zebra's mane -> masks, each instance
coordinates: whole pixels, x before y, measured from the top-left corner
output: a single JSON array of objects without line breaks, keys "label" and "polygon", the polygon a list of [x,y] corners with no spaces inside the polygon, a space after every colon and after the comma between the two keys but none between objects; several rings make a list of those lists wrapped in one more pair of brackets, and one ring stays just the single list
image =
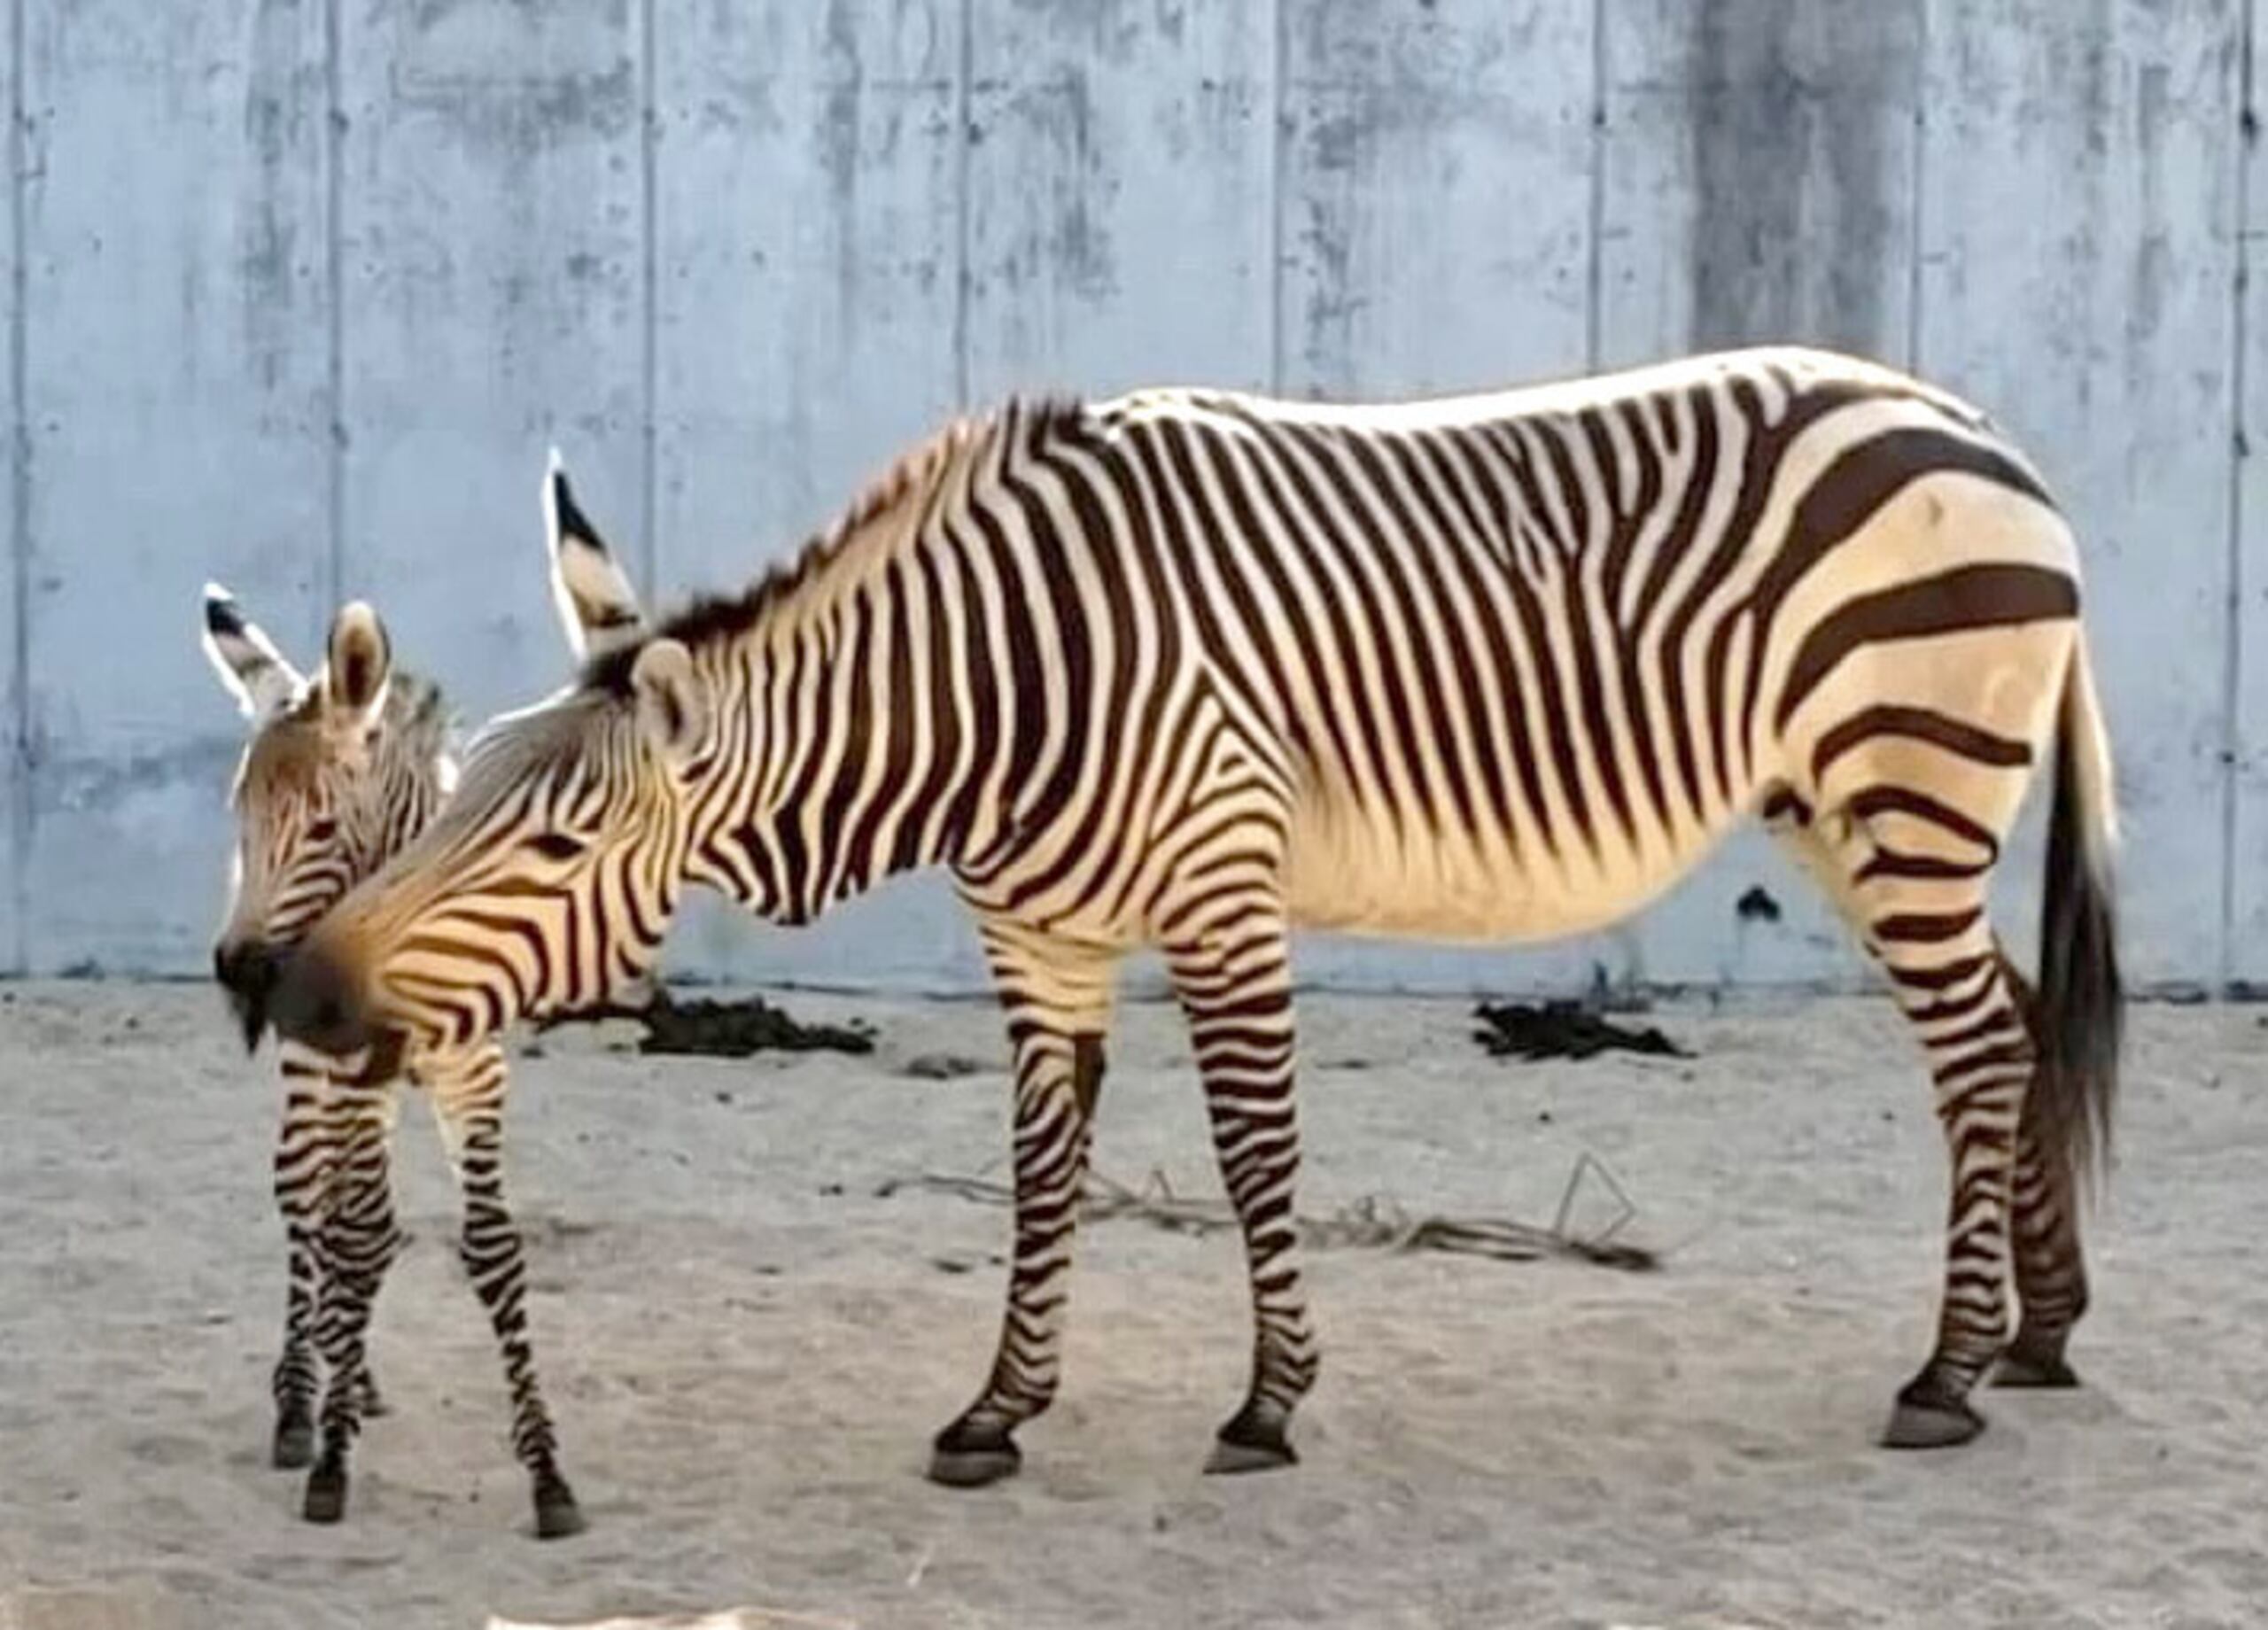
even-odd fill
[{"label": "zebra's mane", "polygon": [[671,638],[690,646],[739,638],[755,629],[804,591],[823,579],[880,521],[928,501],[949,475],[976,450],[1003,440],[1021,444],[1025,451],[1043,447],[1083,423],[1085,407],[1075,399],[1012,399],[994,413],[957,417],[899,458],[864,488],[837,519],[808,538],[792,559],[770,570],[747,588],[735,594],[700,595],[658,622],[645,638],[610,651],[587,663],[580,679],[586,687],[625,695],[638,652],[650,638]]},{"label": "zebra's mane", "polygon": [[384,718],[387,734],[421,762],[440,756],[447,746],[452,721],[440,685],[420,675],[397,671],[392,677]]}]

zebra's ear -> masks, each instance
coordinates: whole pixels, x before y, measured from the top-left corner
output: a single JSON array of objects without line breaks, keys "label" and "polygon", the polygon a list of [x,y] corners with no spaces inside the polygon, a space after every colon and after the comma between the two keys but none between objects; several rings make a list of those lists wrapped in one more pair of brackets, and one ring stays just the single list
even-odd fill
[{"label": "zebra's ear", "polygon": [[368,603],[357,601],[342,607],[334,619],[327,648],[326,690],[327,704],[333,712],[348,715],[359,726],[375,725],[386,700],[391,672],[391,641],[378,616]]},{"label": "zebra's ear", "polygon": [[579,661],[596,657],[635,641],[644,633],[644,621],[633,586],[596,530],[577,504],[556,448],[550,453],[542,490],[554,599],[570,648]]},{"label": "zebra's ear", "polygon": [[205,588],[203,648],[215,671],[246,718],[260,723],[289,705],[304,682],[263,631],[243,617],[234,598],[224,587],[208,582]]},{"label": "zebra's ear", "polygon": [[710,729],[711,700],[686,646],[675,639],[659,638],[648,642],[639,652],[632,668],[631,681],[640,727],[667,760],[682,766],[699,750]]}]

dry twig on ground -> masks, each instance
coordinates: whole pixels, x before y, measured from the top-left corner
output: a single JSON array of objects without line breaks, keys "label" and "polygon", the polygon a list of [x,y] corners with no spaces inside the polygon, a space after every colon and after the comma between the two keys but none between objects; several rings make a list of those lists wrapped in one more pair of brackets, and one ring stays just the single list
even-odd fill
[{"label": "dry twig on ground", "polygon": [[[1431,1250],[1520,1261],[1562,1256],[1632,1271],[1648,1271],[1660,1265],[1655,1252],[1615,1239],[1637,1210],[1604,1164],[1585,1153],[1572,1171],[1552,1224],[1547,1228],[1501,1218],[1412,1215],[1392,1199],[1369,1195],[1325,1215],[1299,1217],[1302,1239],[1319,1247],[1371,1247],[1402,1251]],[[1138,1189],[1098,1172],[1090,1172],[1082,1215],[1093,1220],[1130,1216],[1171,1231],[1201,1234],[1233,1228],[1237,1219],[1226,1201],[1177,1196],[1161,1171],[1153,1170]],[[1014,1206],[1013,1187],[982,1176],[927,1173],[883,1184],[876,1192],[884,1197],[905,1188],[938,1192],[990,1206]],[[1597,1230],[1577,1234],[1569,1227],[1578,1194],[1587,1179],[1603,1184],[1616,1201],[1616,1214]]]}]

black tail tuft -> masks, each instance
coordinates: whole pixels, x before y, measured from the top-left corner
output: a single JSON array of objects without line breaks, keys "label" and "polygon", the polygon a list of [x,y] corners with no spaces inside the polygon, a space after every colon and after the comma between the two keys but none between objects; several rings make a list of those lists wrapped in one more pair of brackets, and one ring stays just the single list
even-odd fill
[{"label": "black tail tuft", "polygon": [[2098,1186],[2108,1169],[2123,1024],[2123,999],[2108,862],[2109,825],[2109,791],[2100,754],[2100,729],[2087,681],[2077,674],[2066,692],[2058,737],[2044,889],[2039,980],[2032,1017],[2041,1060],[2026,1109],[2044,1151],[2087,1187]]}]

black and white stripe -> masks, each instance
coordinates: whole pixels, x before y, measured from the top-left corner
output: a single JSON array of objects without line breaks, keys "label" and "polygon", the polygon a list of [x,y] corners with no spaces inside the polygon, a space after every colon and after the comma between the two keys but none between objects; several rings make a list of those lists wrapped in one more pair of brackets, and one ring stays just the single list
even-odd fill
[{"label": "black and white stripe", "polygon": [[[1536,389],[1400,406],[1333,407],[1166,390],[1090,405],[1023,405],[951,429],[904,462],[789,570],[648,630],[623,594],[562,593],[594,653],[579,686],[485,732],[450,813],[326,921],[286,977],[283,1023],[338,1045],[381,1036],[454,1046],[619,988],[649,967],[687,879],[795,923],[899,870],[948,865],[981,923],[1015,1052],[1016,1252],[991,1377],[936,1444],[937,1477],[981,1482],[1015,1465],[1013,1431],[1053,1396],[1071,1244],[1115,966],[1133,947],[1161,948],[1192,1028],[1225,1184],[1245,1227],[1257,1331],[1252,1386],[1215,1449],[1223,1470],[1289,1461],[1286,1424],[1317,1367],[1292,1216],[1297,1158],[1290,933],[1298,925],[1468,940],[1550,937],[1625,919],[1692,869],[1722,834],[1755,814],[1783,836],[1884,967],[1929,1057],[1954,1169],[1945,1295],[1935,1354],[1898,1400],[1890,1442],[1949,1443],[1978,1429],[1966,1395],[2008,1342],[2011,1269],[2025,1308],[2011,1375],[2054,1381],[2084,1297],[2071,1187],[2109,1116],[2119,1011],[2107,879],[2113,821],[2108,752],[2080,634],[2075,542],[2033,470],[1977,411],[1907,377],[1852,359],[1788,350],[1744,353]],[[2036,997],[2013,979],[1986,910],[1989,878],[2041,754],[2056,753],[2047,943]],[[589,588],[604,546],[555,491],[555,563]]]}]

